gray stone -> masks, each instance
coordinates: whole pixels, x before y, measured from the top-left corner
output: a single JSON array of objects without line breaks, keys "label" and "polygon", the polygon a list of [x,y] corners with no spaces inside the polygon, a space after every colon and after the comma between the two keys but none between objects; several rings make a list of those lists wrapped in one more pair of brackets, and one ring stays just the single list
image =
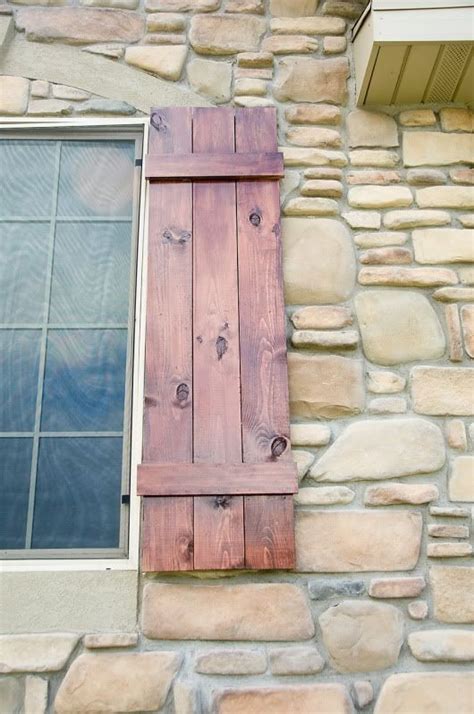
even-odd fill
[{"label": "gray stone", "polygon": [[86,101],[74,108],[75,114],[98,114],[121,115],[132,115],[136,113],[136,109],[126,102],[117,100],[99,99],[91,99]]},{"label": "gray stone", "polygon": [[359,580],[321,581],[319,580],[310,582],[308,586],[311,599],[320,600],[343,597],[352,598],[364,595],[366,591],[366,587],[364,581]]},{"label": "gray stone", "polygon": [[2,710],[7,714],[19,714],[22,712],[23,700],[23,689],[20,680],[13,677],[2,677],[0,680],[0,699]]},{"label": "gray stone", "polygon": [[48,680],[39,677],[28,675],[25,680],[25,691],[24,714],[45,714],[48,703]]}]

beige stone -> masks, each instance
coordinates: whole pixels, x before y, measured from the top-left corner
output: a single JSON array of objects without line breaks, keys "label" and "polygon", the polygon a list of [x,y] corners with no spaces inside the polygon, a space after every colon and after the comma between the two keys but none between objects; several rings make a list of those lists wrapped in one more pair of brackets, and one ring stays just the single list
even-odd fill
[{"label": "beige stone", "polygon": [[466,557],[473,554],[473,546],[467,543],[449,542],[443,543],[429,543],[427,547],[427,557],[437,558]]},{"label": "beige stone", "polygon": [[453,712],[457,714],[470,714],[472,710],[472,703],[474,695],[474,686],[472,678],[468,672],[418,672],[414,673],[393,674],[385,680],[375,707],[374,714],[435,714],[447,714]]},{"label": "beige stone", "polygon": [[349,424],[335,442],[315,464],[311,470],[311,477],[319,481],[337,482],[359,480],[375,480],[411,476],[422,473],[430,473],[441,468],[445,461],[445,450],[443,437],[439,428],[427,420],[415,417],[380,420],[363,420]]},{"label": "beige stone", "polygon": [[474,302],[474,288],[468,288],[456,287],[454,288],[442,288],[435,291],[432,295],[433,299],[442,302]]},{"label": "beige stone", "polygon": [[185,33],[150,33],[143,36],[142,44],[147,45],[186,45],[186,37]]},{"label": "beige stone", "polygon": [[403,290],[371,290],[358,293],[355,300],[356,311],[360,328],[364,352],[367,358],[372,362],[384,365],[391,365],[425,359],[436,359],[444,354],[446,344],[444,334],[437,316],[427,298],[419,293]]},{"label": "beige stone", "polygon": [[295,124],[324,124],[335,125],[340,123],[341,116],[341,112],[339,108],[332,105],[324,104],[318,104],[314,105],[308,104],[301,104],[289,108],[285,110],[285,116],[288,122]]},{"label": "beige stone", "polygon": [[293,352],[288,354],[290,402],[290,410],[292,415],[305,419],[313,419],[323,417],[333,418],[334,417],[359,413],[364,408],[364,394],[362,368],[361,361],[333,355],[303,355]]},{"label": "beige stone", "polygon": [[174,81],[179,79],[182,73],[186,58],[187,52],[187,46],[138,46],[128,47],[125,52],[125,60],[127,63],[153,73],[165,79]]},{"label": "beige stone", "polygon": [[76,101],[80,101],[88,99],[90,97],[90,93],[80,89],[66,85],[52,84],[52,92],[53,96],[57,99],[62,99]]},{"label": "beige stone", "polygon": [[332,180],[310,180],[305,182],[301,189],[301,194],[304,196],[313,196],[330,197],[341,198],[343,191],[343,186],[341,182]]},{"label": "beige stone", "polygon": [[474,185],[474,169],[464,169],[454,169],[449,172],[450,177],[453,183],[459,184],[463,184]]},{"label": "beige stone", "polygon": [[474,189],[470,187],[460,186],[435,186],[433,187],[418,189],[416,193],[416,198],[418,205],[422,208],[439,208],[469,209],[474,208]]},{"label": "beige stone", "polygon": [[142,612],[142,628],[145,636],[152,639],[266,640],[271,641],[309,639],[314,635],[314,627],[306,596],[299,587],[288,584],[257,584],[204,586],[149,583],[144,588]]},{"label": "beige stone", "polygon": [[422,526],[421,513],[403,510],[391,511],[346,510],[297,511],[295,532],[296,538],[297,568],[298,572],[322,572],[333,573],[410,570],[416,566],[420,550]]},{"label": "beige stone", "polygon": [[414,505],[419,505],[429,503],[439,498],[439,491],[437,486],[433,484],[415,484],[395,483],[391,483],[367,487],[364,496],[364,504],[370,506],[409,504]]},{"label": "beige stone", "polygon": [[139,4],[139,0],[81,0],[81,5],[92,7],[100,7],[119,8],[127,10],[135,10]]},{"label": "beige stone", "polygon": [[436,124],[436,117],[434,113],[431,109],[416,109],[414,110],[408,110],[402,111],[399,115],[399,121],[402,126],[416,127],[421,126],[431,126]]},{"label": "beige stone", "polygon": [[[273,73],[272,68],[242,67],[237,67],[234,71],[234,75],[236,79],[247,77],[250,78],[267,80],[268,81],[272,79]],[[242,53],[248,56],[254,56],[258,53]],[[266,55],[269,53],[262,53],[262,54]]]},{"label": "beige stone", "polygon": [[147,15],[146,20],[146,25],[147,31],[156,32],[176,32],[184,30],[186,26],[186,17],[178,13],[166,13],[160,12],[158,13],[152,13]]},{"label": "beige stone", "polygon": [[418,620],[422,620],[427,618],[429,611],[427,602],[422,600],[416,600],[408,604],[408,613],[411,619]]},{"label": "beige stone", "polygon": [[351,185],[387,185],[400,183],[401,179],[400,175],[397,171],[381,170],[376,171],[372,170],[361,170],[359,171],[352,171],[347,174],[347,182]]},{"label": "beige stone", "polygon": [[440,109],[440,114],[441,126],[444,131],[457,131],[474,132],[474,112],[464,108],[450,107]]},{"label": "beige stone", "polygon": [[254,51],[258,49],[259,42],[265,31],[265,20],[253,16],[235,15],[215,15],[211,16],[197,15],[192,18],[189,39],[194,50],[199,53],[215,55],[228,55],[240,52]]},{"label": "beige stone", "polygon": [[405,287],[409,286],[416,287],[424,287],[444,285],[454,285],[457,281],[457,276],[455,272],[451,270],[442,268],[410,268],[388,267],[376,267],[372,268],[362,268],[358,276],[358,280],[361,285],[371,285],[396,286]]},{"label": "beige stone", "polygon": [[359,166],[363,166],[383,168],[394,168],[399,162],[399,157],[397,151],[362,149],[358,149],[350,152],[349,155],[351,165],[358,167]]},{"label": "beige stone", "polygon": [[331,436],[331,429],[327,424],[310,423],[304,424],[291,424],[290,429],[290,439],[293,446],[323,446],[329,443]]},{"label": "beige stone", "polygon": [[474,262],[474,230],[459,229],[453,228],[441,228],[437,229],[420,229],[413,232],[413,239],[416,262],[425,263],[468,262]]},{"label": "beige stone", "polygon": [[24,714],[45,714],[48,703],[48,681],[40,677],[32,676],[26,676],[25,683]]},{"label": "beige stone", "polygon": [[391,246],[404,245],[408,239],[408,234],[394,231],[377,231],[376,233],[372,232],[362,233],[357,234],[354,238],[354,241],[357,246],[361,248],[377,248],[381,246]]},{"label": "beige stone", "polygon": [[326,128],[306,127],[291,127],[287,132],[287,138],[290,143],[300,146],[318,146],[330,148],[337,148],[341,146],[341,137],[339,132],[335,130]]},{"label": "beige stone", "polygon": [[307,347],[311,349],[330,350],[353,349],[358,346],[359,339],[359,335],[357,331],[353,330],[322,331],[316,330],[298,330],[293,333],[291,340],[294,347],[301,348]]},{"label": "beige stone", "polygon": [[351,312],[348,308],[340,306],[308,306],[295,311],[291,317],[291,321],[296,329],[312,329],[316,330],[335,329],[341,328],[352,324],[352,316]]},{"label": "beige stone", "polygon": [[324,60],[308,58],[291,58],[278,61],[278,70],[274,85],[274,95],[279,101],[324,102],[330,102],[336,104],[343,104],[347,96],[346,80],[349,74],[349,66],[346,58],[328,59]]},{"label": "beige stone", "polygon": [[458,456],[452,464],[452,468],[448,486],[450,500],[457,501],[474,502],[474,456],[466,456]]},{"label": "beige stone", "polygon": [[384,226],[391,229],[407,229],[416,228],[420,226],[437,226],[449,224],[451,219],[448,213],[444,211],[426,210],[413,210],[409,211],[390,211],[384,215]]},{"label": "beige stone", "polygon": [[118,59],[122,57],[125,52],[125,46],[117,43],[102,43],[100,44],[92,45],[82,48],[82,51],[87,52],[93,54],[102,55],[106,57],[114,59]]},{"label": "beige stone", "polygon": [[355,280],[355,259],[348,231],[337,221],[328,219],[284,218],[282,222],[283,268],[286,300],[288,304],[314,304],[337,303],[348,299],[353,289]]},{"label": "beige stone", "polygon": [[419,366],[413,368],[411,372],[411,385],[413,408],[417,413],[433,415],[441,415],[468,416],[474,414],[474,370],[467,368],[441,367],[423,367]]},{"label": "beige stone", "polygon": [[369,392],[380,394],[388,394],[400,392],[405,388],[406,383],[406,379],[402,376],[393,372],[378,370],[372,370],[367,373],[367,388]]},{"label": "beige stone", "polygon": [[467,630],[424,630],[410,633],[408,637],[408,645],[413,655],[419,660],[425,662],[455,662],[472,661],[474,658],[474,632]]},{"label": "beige stone", "polygon": [[30,95],[33,97],[42,98],[46,98],[49,96],[50,86],[50,82],[43,80],[35,80],[31,82]]},{"label": "beige stone", "polygon": [[383,248],[375,248],[362,252],[359,256],[360,263],[364,265],[372,265],[411,264],[413,257],[412,253],[408,248],[388,247]]},{"label": "beige stone", "polygon": [[264,0],[227,0],[225,11],[231,13],[247,13],[264,14]]},{"label": "beige stone", "polygon": [[59,116],[71,114],[72,108],[68,102],[56,99],[36,99],[30,101],[28,108],[28,115],[33,116]]},{"label": "beige stone", "polygon": [[238,67],[247,68],[265,68],[273,66],[273,55],[268,52],[245,52],[237,55],[237,61]]},{"label": "beige stone", "polygon": [[297,467],[298,479],[300,483],[306,475],[310,467],[314,461],[315,455],[311,452],[303,450],[292,450],[292,457]]},{"label": "beige stone", "polygon": [[16,12],[16,25],[19,30],[24,30],[26,35],[27,39],[46,42],[59,41],[71,44],[85,44],[97,42],[136,42],[142,37],[144,28],[144,21],[138,14],[122,10],[71,7],[49,8],[46,12],[39,8],[22,8]]},{"label": "beige stone", "polygon": [[468,134],[445,134],[435,131],[420,131],[416,132],[403,132],[403,158],[405,166],[442,166],[452,164],[472,162],[474,143],[474,138]]},{"label": "beige stone", "polygon": [[378,186],[357,186],[349,189],[348,196],[349,205],[355,208],[383,208],[406,207],[410,205],[413,201],[413,197],[411,191],[406,187]]},{"label": "beige stone", "polygon": [[282,206],[288,196],[299,186],[300,182],[300,173],[297,171],[286,170],[284,177],[280,182],[280,199]]},{"label": "beige stone", "polygon": [[368,405],[368,411],[372,414],[401,414],[407,412],[407,401],[402,397],[383,397],[377,398],[371,400]]},{"label": "beige stone", "polygon": [[463,347],[461,329],[461,324],[457,305],[448,304],[444,306],[445,317],[449,348],[449,359],[453,362],[461,362],[463,359]]},{"label": "beige stone", "polygon": [[229,650],[217,649],[206,652],[198,653],[196,658],[195,671],[202,674],[237,675],[260,674],[266,672],[267,664],[265,653],[260,650]]},{"label": "beige stone", "polygon": [[284,161],[286,166],[333,166],[338,167],[347,165],[347,160],[343,152],[321,149],[314,149],[290,147],[280,147],[279,150],[284,154]]},{"label": "beige stone", "polygon": [[270,0],[270,15],[278,17],[296,17],[311,16],[315,14],[319,0]]},{"label": "beige stone", "polygon": [[344,686],[336,683],[325,684],[299,685],[294,685],[290,687],[263,687],[251,689],[228,689],[216,694],[215,707],[216,714],[269,714],[287,714],[291,711],[303,713],[324,712],[324,714],[351,714],[352,710],[351,704]]},{"label": "beige stone", "polygon": [[156,11],[185,12],[189,11],[200,12],[212,12],[219,9],[222,0],[146,0],[146,11]]},{"label": "beige stone", "polygon": [[179,669],[180,657],[179,653],[162,651],[130,654],[82,654],[73,662],[61,684],[55,700],[55,713],[60,714],[75,714],[79,712],[127,712],[155,710],[161,708],[165,701],[173,679]]},{"label": "beige stone", "polygon": [[23,115],[26,111],[28,103],[29,88],[30,84],[27,78],[4,75],[0,77],[0,114],[5,115]]},{"label": "beige stone", "polygon": [[461,317],[465,348],[468,355],[472,358],[474,358],[474,306],[465,305],[461,307]]},{"label": "beige stone", "polygon": [[269,107],[273,106],[273,101],[270,99],[249,95],[251,96],[235,96],[234,102],[236,106],[249,107]]},{"label": "beige stone", "polygon": [[345,37],[332,36],[328,36],[324,38],[323,45],[323,50],[324,54],[330,54],[328,55],[339,54],[345,52],[347,48],[347,41]]},{"label": "beige stone", "polygon": [[469,529],[467,526],[446,524],[428,524],[428,534],[430,537],[458,538],[465,538],[469,537]]},{"label": "beige stone", "polygon": [[370,597],[377,598],[399,598],[418,597],[426,586],[426,580],[421,576],[415,576],[413,577],[377,578],[371,580],[368,592]]},{"label": "beige stone", "polygon": [[110,633],[92,634],[84,636],[84,646],[89,649],[113,648],[122,647],[134,647],[138,642],[138,637],[137,633],[134,632],[130,633]]},{"label": "beige stone", "polygon": [[271,671],[273,675],[307,675],[319,673],[324,667],[325,662],[315,646],[305,646],[303,647],[291,647],[277,648],[270,651],[269,655]]},{"label": "beige stone", "polygon": [[474,568],[458,566],[438,566],[430,568],[430,576],[434,605],[434,616],[438,621],[446,623],[474,623],[474,599],[472,595],[474,587]]},{"label": "beige stone", "polygon": [[324,643],[329,653],[331,664],[339,672],[356,672],[377,671],[396,664],[403,641],[403,615],[392,605],[377,603],[346,600],[326,610],[319,618]]},{"label": "beige stone", "polygon": [[343,173],[340,168],[328,167],[320,167],[316,168],[309,168],[304,170],[304,177],[307,179],[321,179],[334,180],[341,181],[343,177]]},{"label": "beige stone", "polygon": [[[234,94],[242,96],[263,96],[266,94],[267,82],[263,80],[251,78],[241,78],[236,80],[234,87]],[[224,65],[216,62],[215,64],[222,66],[226,66],[230,71],[231,69],[229,65]]]},{"label": "beige stone", "polygon": [[296,494],[294,499],[296,504],[300,506],[327,505],[342,504],[351,503],[354,499],[355,495],[355,491],[343,486],[337,487],[307,487],[303,488]]},{"label": "beige stone", "polygon": [[355,703],[358,708],[362,709],[372,702],[374,697],[374,692],[373,687],[370,681],[356,680],[352,686],[352,695]]},{"label": "beige stone", "polygon": [[473,267],[459,268],[458,273],[461,282],[465,285],[474,285],[474,265]]},{"label": "beige stone", "polygon": [[40,634],[0,635],[0,673],[37,672],[59,671],[66,663],[78,641],[79,636],[74,634],[51,633],[53,634]]},{"label": "beige stone", "polygon": [[430,514],[434,516],[448,517],[465,518],[470,516],[469,509],[465,508],[455,507],[450,506],[446,507],[442,507],[430,506]]},{"label": "beige stone", "polygon": [[200,714],[201,710],[200,701],[200,690],[194,687],[186,681],[178,681],[174,682],[173,691],[174,714]]},{"label": "beige stone", "polygon": [[187,76],[191,86],[195,91],[208,97],[217,103],[221,103],[226,102],[230,99],[231,93],[232,69],[230,64],[197,58],[188,63],[187,69]]},{"label": "beige stone", "polygon": [[338,206],[337,202],[331,199],[323,198],[299,198],[290,199],[284,208],[284,214],[288,216],[321,216],[336,215],[338,212]]},{"label": "beige stone", "polygon": [[419,186],[428,185],[434,185],[445,184],[447,180],[444,172],[434,169],[423,168],[425,169],[411,169],[407,171],[406,178],[407,182],[411,185]]},{"label": "beige stone", "polygon": [[458,219],[462,225],[466,228],[474,228],[474,213],[469,213],[471,214],[465,214],[458,217]]},{"label": "beige stone", "polygon": [[265,38],[262,43],[261,48],[264,51],[270,52],[277,55],[292,54],[306,54],[316,52],[319,46],[318,41],[313,38],[302,35],[276,35]]},{"label": "beige stone", "polygon": [[355,109],[348,114],[347,121],[347,127],[349,139],[349,146],[354,147],[393,147],[399,145],[396,121],[388,115],[377,112],[373,112],[360,109]]},{"label": "beige stone", "polygon": [[466,428],[463,422],[458,419],[452,419],[446,425],[446,434],[447,442],[450,447],[455,449],[466,450],[467,446]]},{"label": "beige stone", "polygon": [[378,229],[381,224],[381,216],[379,213],[371,211],[352,211],[348,212],[343,212],[342,216],[347,223],[354,229]]},{"label": "beige stone", "polygon": [[364,2],[360,2],[359,0],[326,0],[322,6],[322,10],[323,14],[332,15],[349,18],[350,19],[355,20],[359,18],[364,8]]},{"label": "beige stone", "polygon": [[20,680],[13,677],[2,677],[0,680],[0,698],[6,714],[15,713],[22,711],[23,699],[23,694],[22,687],[20,683]]},{"label": "beige stone", "polygon": [[289,18],[280,18],[272,19],[270,23],[270,29],[273,34],[278,35],[339,35],[344,33],[346,26],[345,21],[338,18],[332,17],[313,16],[311,17]]}]

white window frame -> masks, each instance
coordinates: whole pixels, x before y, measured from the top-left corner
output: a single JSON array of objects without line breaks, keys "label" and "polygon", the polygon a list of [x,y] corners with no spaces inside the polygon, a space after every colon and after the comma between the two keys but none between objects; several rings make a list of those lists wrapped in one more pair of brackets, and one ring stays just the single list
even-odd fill
[{"label": "white window frame", "polygon": [[[139,570],[140,512],[140,498],[137,494],[137,467],[141,460],[142,450],[145,348],[147,255],[148,189],[143,170],[139,186],[138,208],[137,267],[135,305],[135,321],[132,376],[132,402],[131,409],[132,427],[130,437],[130,492],[128,542],[128,552],[124,557],[105,558],[89,557],[34,559],[0,559],[0,572],[135,570]],[[74,118],[34,120],[2,117],[0,121],[0,137],[3,130],[32,130],[37,129],[68,130],[82,130],[142,128],[142,163],[148,148],[149,125],[149,117],[127,119],[103,118],[92,119]]]}]

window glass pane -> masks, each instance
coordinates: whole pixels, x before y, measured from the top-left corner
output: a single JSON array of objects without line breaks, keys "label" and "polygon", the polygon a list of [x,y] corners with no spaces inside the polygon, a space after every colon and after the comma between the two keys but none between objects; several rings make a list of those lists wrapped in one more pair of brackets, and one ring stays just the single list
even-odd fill
[{"label": "window glass pane", "polygon": [[48,335],[42,416],[42,431],[121,431],[123,426],[124,396],[127,341],[127,330],[79,330],[50,330]]},{"label": "window glass pane", "polygon": [[34,427],[37,392],[38,374],[40,352],[41,332],[37,330],[9,330],[0,330],[0,432],[33,431]]},{"label": "window glass pane", "polygon": [[27,438],[1,438],[0,443],[0,549],[20,549],[25,547],[26,522],[27,515],[31,466],[32,440]]},{"label": "window glass pane", "polygon": [[51,438],[40,439],[36,497],[32,544],[33,548],[113,548],[119,546],[121,464],[122,460],[122,440],[118,438]]},{"label": "window glass pane", "polygon": [[58,204],[58,216],[130,216],[132,212],[134,152],[134,143],[130,141],[70,141],[63,144],[62,152]]},{"label": "window glass pane", "polygon": [[110,223],[88,223],[74,222],[72,223],[58,223],[56,231],[50,317],[50,322],[73,323],[128,323],[128,285],[130,270],[130,240],[131,226],[130,222]]},{"label": "window glass pane", "polygon": [[50,216],[53,197],[54,169],[57,144],[53,141],[10,140],[0,142],[0,214],[2,218],[14,216],[24,217]]},{"label": "window glass pane", "polygon": [[0,223],[0,323],[35,323],[42,320],[44,313],[45,281],[50,224],[46,223]]}]

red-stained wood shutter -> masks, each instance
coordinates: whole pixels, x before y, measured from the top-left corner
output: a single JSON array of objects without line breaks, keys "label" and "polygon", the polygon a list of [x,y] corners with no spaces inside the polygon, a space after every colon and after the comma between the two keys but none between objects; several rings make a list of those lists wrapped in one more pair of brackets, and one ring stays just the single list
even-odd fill
[{"label": "red-stained wood shutter", "polygon": [[294,568],[293,494],[297,489],[296,469],[290,451],[285,323],[281,267],[279,184],[283,169],[282,156],[277,152],[276,117],[273,108],[240,109],[226,108],[165,108],[152,110],[149,149],[144,171],[149,183],[148,293],[147,308],[143,462],[138,471],[138,493],[143,496],[142,548],[141,562],[143,571]]}]

